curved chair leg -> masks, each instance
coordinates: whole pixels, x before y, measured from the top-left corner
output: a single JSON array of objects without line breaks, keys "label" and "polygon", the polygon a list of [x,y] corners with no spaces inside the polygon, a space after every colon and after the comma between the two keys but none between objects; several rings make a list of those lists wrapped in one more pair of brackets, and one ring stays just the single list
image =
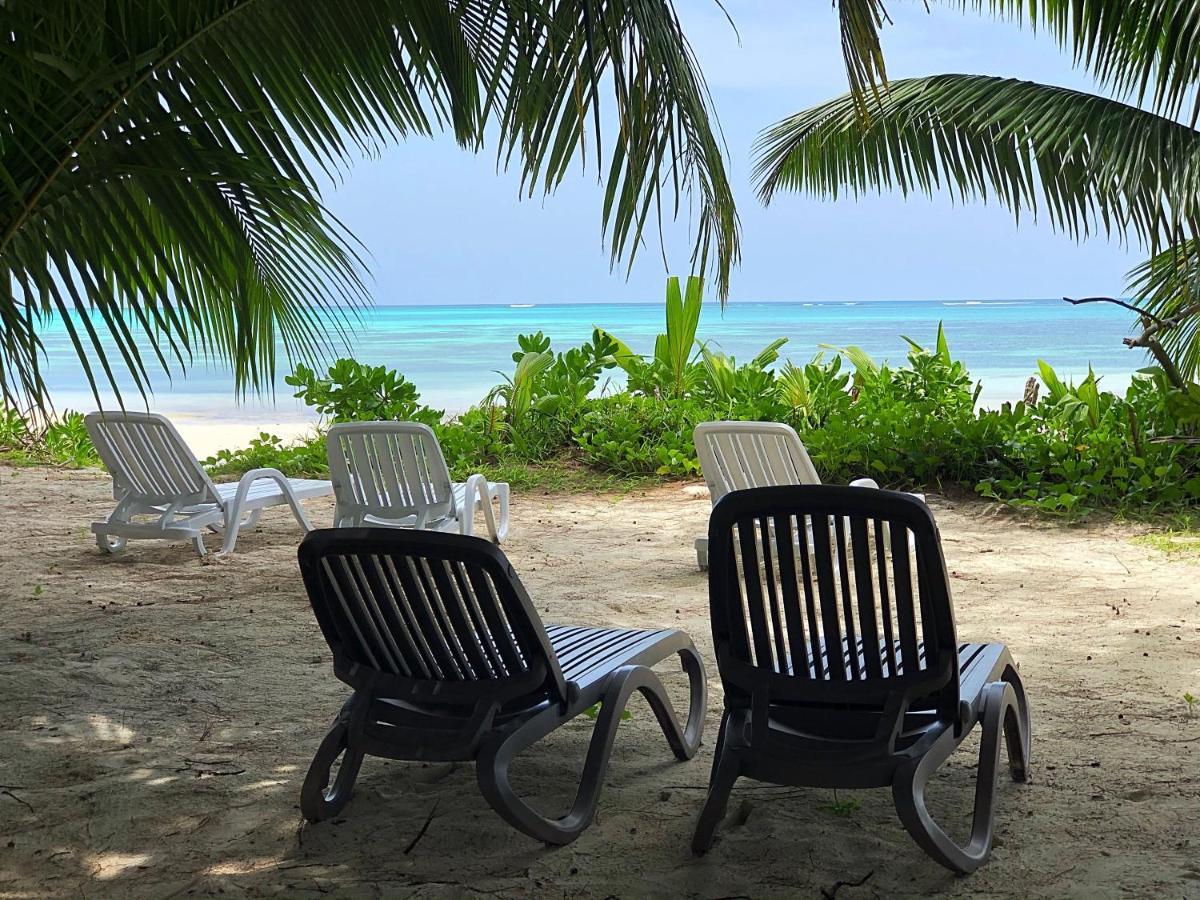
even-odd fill
[{"label": "curved chair leg", "polygon": [[[641,691],[647,698],[679,759],[691,758],[698,746],[703,713],[693,708],[686,729],[680,728],[658,676],[645,666],[628,666],[613,672],[605,692],[585,760],[579,786],[574,801],[566,814],[558,818],[544,817],[514,793],[508,780],[508,768],[515,756],[567,720],[552,709],[505,735],[497,736],[484,746],[477,759],[477,778],[482,794],[501,817],[515,828],[548,844],[563,845],[574,841],[592,821],[622,713],[634,691]],[[685,668],[699,664],[699,657],[684,657]],[[697,688],[693,674],[692,702],[704,688]]]},{"label": "curved chair leg", "polygon": [[1014,666],[1008,666],[1000,678],[1012,688],[1015,699],[1015,706],[1006,710],[1004,728],[1011,777],[1014,781],[1025,782],[1028,777],[1028,767],[1031,748],[1032,727],[1029,706],[1021,678]]},{"label": "curved chair leg", "polygon": [[699,748],[707,706],[707,683],[702,661],[694,647],[682,648],[678,653],[683,669],[689,680],[689,708],[685,725],[681,728],[676,714],[663,685],[654,672],[647,669],[643,675],[646,681],[637,688],[643,695],[655,714],[661,728],[677,758],[681,761],[687,761],[694,757]]},{"label": "curved chair leg", "polygon": [[[343,809],[349,800],[365,754],[349,747],[349,715],[344,711],[338,717],[318,748],[302,786],[300,804],[303,817],[310,822],[318,822],[336,815]],[[333,784],[329,785],[330,770],[340,755],[344,757]]]},{"label": "curved chair leg", "polygon": [[923,756],[899,770],[893,783],[893,795],[900,819],[911,836],[935,861],[961,874],[972,872],[986,861],[991,851],[994,820],[994,801],[1001,740],[1007,736],[1009,747],[1018,746],[1020,758],[1012,764],[1014,773],[1025,771],[1028,732],[1019,709],[1017,695],[1011,682],[1003,680],[987,684],[982,699],[980,716],[982,731],[971,835],[966,845],[959,845],[936,823],[926,808],[925,789],[929,779],[961,741],[950,730]]},{"label": "curved chair leg", "polygon": [[694,855],[702,855],[709,850],[713,842],[716,829],[725,814],[729,796],[740,773],[740,768],[735,753],[726,748],[728,714],[724,714],[721,723],[707,797],[697,820],[691,846]]}]

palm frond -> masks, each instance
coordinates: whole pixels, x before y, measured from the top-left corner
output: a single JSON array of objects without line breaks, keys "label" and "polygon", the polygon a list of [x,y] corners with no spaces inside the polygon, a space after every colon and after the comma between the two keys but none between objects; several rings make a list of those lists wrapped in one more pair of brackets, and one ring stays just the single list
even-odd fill
[{"label": "palm frond", "polygon": [[1183,377],[1195,381],[1200,375],[1200,242],[1191,239],[1155,254],[1131,271],[1128,276],[1127,291],[1136,301],[1136,305],[1155,318],[1143,321],[1143,327],[1156,329],[1155,336]]},{"label": "palm frond", "polygon": [[1156,248],[1200,232],[1200,133],[1161,116],[1107,98],[1058,87],[987,76],[943,75],[894,82],[868,120],[858,114],[853,97],[846,95],[797,114],[764,131],[757,144],[754,174],[761,199],[768,204],[779,190],[795,190],[832,198],[895,188],[906,194],[947,190],[957,199],[995,199],[1019,215],[1044,213],[1053,225],[1079,239],[1097,231],[1120,237],[1132,231],[1147,247]]},{"label": "palm frond", "polygon": [[870,115],[869,99],[879,102],[881,92],[888,80],[879,30],[890,21],[883,0],[837,0],[840,27],[842,52],[851,96],[854,100],[860,114]]},{"label": "palm frond", "polygon": [[1172,0],[958,0],[940,0],[944,4],[1028,23],[1049,33],[1060,45],[1071,51],[1077,64],[1087,67],[1103,84],[1118,94],[1139,104],[1146,104],[1167,117],[1177,117],[1190,105],[1190,120],[1194,126],[1200,114],[1200,96],[1194,88],[1200,79],[1200,5]]},{"label": "palm frond", "polygon": [[706,89],[670,2],[646,0],[354,0],[336,4],[318,0],[54,0],[0,5],[0,392],[45,403],[39,334],[52,316],[62,319],[94,389],[127,371],[145,393],[153,370],[181,370],[199,356],[228,359],[241,389],[265,387],[274,376],[277,343],[291,360],[312,359],[367,295],[359,246],[322,205],[318,173],[335,176],[357,155],[373,155],[389,142],[449,129],[466,149],[476,151],[493,135],[501,164],[519,165],[528,193],[554,190],[591,141],[605,190],[600,216],[615,261],[633,258],[653,217],[679,214],[689,199],[699,208],[693,266],[713,266],[722,294],[739,251],[737,219]]}]

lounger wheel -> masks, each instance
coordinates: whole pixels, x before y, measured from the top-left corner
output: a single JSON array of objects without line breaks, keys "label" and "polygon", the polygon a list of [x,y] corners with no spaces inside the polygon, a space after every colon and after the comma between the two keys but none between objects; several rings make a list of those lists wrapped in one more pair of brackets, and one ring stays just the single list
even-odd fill
[{"label": "lounger wheel", "polygon": [[893,794],[899,818],[913,839],[938,863],[960,874],[973,872],[986,862],[992,850],[994,819],[994,804],[1001,740],[1007,741],[1010,771],[1014,780],[1026,780],[1030,739],[1028,710],[1022,693],[1018,694],[1019,679],[1010,671],[1003,679],[988,684],[983,693],[980,716],[982,731],[971,834],[966,845],[956,843],[927,811],[924,793],[929,779],[960,743],[951,732],[945,734],[945,747],[936,747],[898,772],[893,783]]},{"label": "lounger wheel", "polygon": [[126,538],[117,535],[101,534],[96,534],[96,543],[98,547],[103,553],[111,555],[117,554],[121,552],[125,549],[127,542]]},{"label": "lounger wheel", "polygon": [[[304,818],[310,822],[319,822],[337,815],[349,802],[364,756],[363,752],[350,749],[348,745],[349,727],[345,719],[340,717],[319,746],[302,786],[300,807]],[[332,785],[329,784],[331,768],[340,756],[342,761]]]}]

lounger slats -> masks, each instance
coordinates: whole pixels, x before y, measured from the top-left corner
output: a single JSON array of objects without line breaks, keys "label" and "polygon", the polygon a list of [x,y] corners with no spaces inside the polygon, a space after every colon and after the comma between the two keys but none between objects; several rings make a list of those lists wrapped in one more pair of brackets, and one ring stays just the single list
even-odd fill
[{"label": "lounger slats", "polygon": [[359,424],[340,426],[331,429],[328,439],[329,460],[342,517],[361,519],[368,516],[398,520],[415,516],[423,527],[427,524],[453,517],[463,498],[462,488],[456,493],[436,438],[428,427],[398,423],[385,423],[390,427],[374,427]]},{"label": "lounger slats", "polygon": [[112,475],[119,495],[131,493],[149,500],[168,502],[182,500],[218,499],[212,496],[211,482],[188,449],[182,445],[173,429],[159,417],[140,414],[114,414],[103,416],[93,415],[89,420],[89,431],[98,453]]},{"label": "lounger slats", "polygon": [[790,427],[776,423],[718,422],[700,424],[694,433],[697,450],[713,502],[730,491],[783,484],[820,483],[819,478],[806,452]]},{"label": "lounger slats", "polygon": [[[1028,770],[1030,716],[1018,668],[1003,644],[958,644],[945,562],[932,513],[920,497],[854,486],[787,485],[730,492],[714,506],[707,538],[711,621],[724,692],[724,706],[708,791],[693,834],[693,853],[708,851],[739,777],[772,784],[834,788],[890,787],[903,826],[936,861],[961,874],[975,870],[989,857],[993,833],[993,803],[1001,744],[1006,745],[1012,777],[1024,781]],[[960,844],[931,816],[924,797],[931,777],[978,724],[982,729],[970,837]]]},{"label": "lounger slats", "polygon": [[[342,647],[351,660],[388,674],[415,679],[456,682],[491,681],[524,675],[537,648],[517,636],[535,629],[523,611],[514,607],[510,587],[499,587],[489,571],[468,561],[408,553],[366,553],[322,554],[321,567],[324,596]],[[564,652],[574,667],[583,666],[590,657],[604,658],[607,651],[603,640],[592,633],[581,634],[578,648],[564,637]],[[620,633],[615,631],[608,639],[616,640]]]},{"label": "lounger slats", "polygon": [[[939,648],[939,614],[923,573],[929,563],[918,556],[911,528],[906,522],[864,515],[836,515],[799,508],[786,513],[748,515],[731,523],[728,539],[732,563],[726,584],[720,588],[734,603],[721,611],[730,618],[729,640],[732,651],[755,667],[778,674],[828,682],[865,683],[913,675],[928,670],[927,648]],[[879,648],[879,652],[864,652],[863,647]]]}]

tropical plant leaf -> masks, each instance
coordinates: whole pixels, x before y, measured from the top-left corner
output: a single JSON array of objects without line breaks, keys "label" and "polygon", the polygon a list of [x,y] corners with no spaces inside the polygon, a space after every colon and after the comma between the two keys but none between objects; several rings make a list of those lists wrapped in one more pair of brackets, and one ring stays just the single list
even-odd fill
[{"label": "tropical plant leaf", "polygon": [[1158,115],[1106,98],[1063,88],[989,76],[943,75],[893,82],[869,120],[858,115],[853,97],[846,95],[792,116],[765,131],[757,143],[755,173],[761,199],[768,204],[779,190],[797,190],[830,197],[896,188],[905,194],[946,189],[958,199],[996,199],[1016,214],[1044,212],[1053,225],[1079,239],[1097,231],[1119,236],[1132,232],[1151,249],[1195,233],[1200,219],[1200,169],[1193,163],[1200,151],[1200,133]]},{"label": "tropical plant leaf", "polygon": [[93,388],[116,385],[122,370],[144,394],[154,371],[181,370],[201,356],[230,361],[239,390],[271,384],[279,345],[290,360],[315,360],[367,297],[359,245],[321,204],[320,175],[337,177],[348,161],[409,137],[450,130],[465,149],[476,151],[492,140],[501,166],[518,165],[526,194],[552,191],[588,148],[606,188],[600,214],[614,260],[632,260],[652,217],[679,215],[684,197],[696,197],[694,268],[712,267],[722,296],[738,251],[737,220],[707,91],[670,2],[632,0],[464,0],[452,4],[431,0],[128,0],[0,4],[0,110],[0,393],[45,404],[40,335],[50,318],[61,318]]}]

